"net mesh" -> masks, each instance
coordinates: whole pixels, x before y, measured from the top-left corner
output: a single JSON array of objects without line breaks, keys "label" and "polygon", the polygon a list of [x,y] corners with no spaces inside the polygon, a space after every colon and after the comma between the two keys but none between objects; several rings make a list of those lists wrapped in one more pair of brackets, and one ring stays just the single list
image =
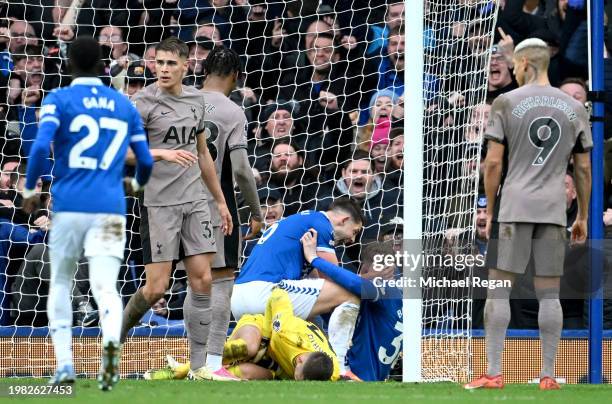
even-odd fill
[{"label": "net mesh", "polygon": [[[344,265],[357,268],[362,245],[384,238],[401,238],[402,191],[404,63],[404,6],[401,2],[348,0],[338,1],[210,0],[119,1],[111,0],[8,0],[0,5],[0,85],[2,174],[0,188],[0,264],[1,336],[19,341],[7,354],[13,360],[1,362],[0,375],[38,375],[51,372],[50,364],[28,348],[29,341],[36,339],[36,352],[51,353],[50,340],[37,328],[47,326],[46,305],[49,277],[48,250],[38,237],[46,228],[47,182],[42,183],[43,206],[35,216],[26,216],[20,208],[26,159],[36,134],[37,112],[45,93],[68,83],[67,49],[74,36],[93,35],[103,44],[104,80],[129,97],[155,79],[154,45],[172,34],[190,43],[189,69],[184,84],[202,86],[202,62],[215,44],[231,47],[240,54],[244,72],[231,99],[245,108],[249,158],[262,196],[267,224],[304,209],[325,209],[336,196],[349,194],[362,200],[367,223],[357,245],[338,251]],[[494,4],[487,0],[425,1],[425,24],[424,217],[423,237],[426,253],[445,248],[449,230],[473,241],[480,149],[480,135],[484,120],[477,108],[485,99],[488,59],[495,19]],[[429,342],[423,351],[423,379],[464,379],[469,371],[469,339],[461,338],[469,334],[470,320],[469,290],[424,290],[424,325]],[[173,273],[167,296],[142,321],[125,350],[126,372],[139,373],[142,354],[161,359],[173,345],[159,342],[182,334],[182,305],[187,277],[179,265]],[[128,196],[128,245],[117,286],[125,302],[145,282],[139,231],[139,206],[135,196]],[[75,316],[75,342],[97,335],[96,306],[89,289],[86,261],[80,262],[76,271],[72,297]],[[360,153],[372,156],[375,175],[370,175],[360,162]],[[248,224],[248,208],[239,209],[241,225]],[[252,244],[245,244],[244,255],[248,255]],[[142,343],[155,336],[155,343]]]}]

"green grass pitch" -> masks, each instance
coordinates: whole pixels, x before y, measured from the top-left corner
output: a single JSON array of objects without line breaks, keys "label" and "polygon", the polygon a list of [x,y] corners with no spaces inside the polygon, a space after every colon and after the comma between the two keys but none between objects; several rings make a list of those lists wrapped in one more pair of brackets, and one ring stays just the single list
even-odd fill
[{"label": "green grass pitch", "polygon": [[[392,403],[494,403],[498,402],[511,403],[590,403],[609,402],[612,398],[612,385],[564,385],[560,391],[539,392],[536,385],[508,385],[502,391],[492,390],[464,391],[458,384],[446,383],[424,384],[405,384],[396,382],[382,383],[358,383],[340,382],[336,383],[316,382],[214,382],[121,380],[112,392],[99,392],[95,380],[78,380],[75,386],[75,396],[71,398],[27,398],[25,402],[50,403],[54,402],[94,404],[101,403],[115,403],[186,404],[190,403],[213,404],[248,404],[261,403],[270,404],[317,403],[371,403],[375,404]],[[0,383],[33,383],[35,379],[2,379]],[[4,396],[0,401],[6,402],[15,400]]]}]

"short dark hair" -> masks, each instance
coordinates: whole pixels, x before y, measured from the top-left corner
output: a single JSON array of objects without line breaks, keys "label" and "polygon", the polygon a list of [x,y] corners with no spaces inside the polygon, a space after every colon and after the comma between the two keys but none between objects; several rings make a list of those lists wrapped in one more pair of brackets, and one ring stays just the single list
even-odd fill
[{"label": "short dark hair", "polygon": [[274,149],[279,145],[288,145],[293,148],[295,152],[299,154],[303,152],[295,142],[292,142],[289,136],[283,136],[285,137],[278,138],[273,141],[270,151],[273,153]]},{"label": "short dark hair", "polygon": [[215,46],[208,55],[204,63],[205,75],[210,75],[208,74],[224,77],[241,72],[240,58],[236,51],[222,46]]},{"label": "short dark hair", "polygon": [[575,84],[580,85],[585,91],[589,91],[588,90],[586,83],[582,78],[578,77],[569,77],[565,79],[560,83],[559,88],[567,84]]},{"label": "short dark hair", "polygon": [[362,212],[362,208],[357,202],[352,199],[348,197],[344,196],[345,197],[336,198],[330,205],[328,210],[333,211],[341,211],[345,213],[350,215],[352,221],[356,223],[365,224],[365,218]]},{"label": "short dark hair", "polygon": [[304,363],[303,368],[303,376],[304,380],[329,381],[333,373],[333,359],[325,353],[321,352],[313,352],[308,357]]},{"label": "short dark hair", "polygon": [[80,36],[71,43],[69,50],[69,62],[71,73],[76,76],[81,75],[86,75],[97,76],[99,72],[102,54],[100,45],[97,39],[90,36]]},{"label": "short dark hair", "polygon": [[350,160],[345,161],[343,168],[346,169],[355,161],[362,160],[367,160],[370,164],[371,169],[374,170],[374,162],[372,158],[371,157],[370,153],[360,149],[356,149],[353,154]]},{"label": "short dark hair", "polygon": [[187,59],[189,56],[189,48],[185,42],[174,36],[167,38],[158,44],[157,44],[155,48],[156,52],[159,51],[164,51],[172,53],[180,57],[180,58]]},{"label": "short dark hair", "polygon": [[393,28],[391,30],[389,33],[389,37],[393,36],[398,35],[404,36],[404,29],[403,24],[400,24],[400,25]]},{"label": "short dark hair", "polygon": [[404,128],[400,127],[398,128],[393,128],[389,133],[389,141],[391,142],[396,138],[402,136],[404,136]]},{"label": "short dark hair", "polygon": [[40,56],[40,57],[44,56],[43,47],[39,45],[22,45],[17,48],[15,52],[11,55],[13,62],[16,63],[23,59],[25,59],[30,56]]}]

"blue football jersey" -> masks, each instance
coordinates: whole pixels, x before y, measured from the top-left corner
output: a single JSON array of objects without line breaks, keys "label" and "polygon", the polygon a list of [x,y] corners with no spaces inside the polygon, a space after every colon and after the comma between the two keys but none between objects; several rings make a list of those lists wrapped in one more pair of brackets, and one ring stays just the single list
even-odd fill
[{"label": "blue football jersey", "polygon": [[[128,145],[143,142],[146,147],[146,136],[139,113],[125,96],[106,86],[97,78],[78,78],[73,80],[71,86],[55,90],[46,96],[40,110],[40,126],[36,141],[47,146],[52,140],[54,161],[53,173],[54,177],[51,190],[53,197],[53,210],[57,212],[68,211],[72,212],[125,214],[126,204],[122,179],[126,153]],[[36,180],[35,176],[36,170],[28,171],[28,178],[26,186],[31,190]]]},{"label": "blue football jersey", "polygon": [[300,238],[311,228],[315,229],[318,233],[317,242],[317,250],[335,253],[333,246],[333,228],[331,223],[324,213],[313,211],[304,211],[288,217],[270,226],[263,234],[252,251],[247,261],[243,266],[235,283],[239,284],[254,281],[280,282],[282,280],[296,280],[301,278],[305,260],[303,254]]},{"label": "blue football jersey", "polygon": [[359,314],[352,340],[352,346],[347,355],[349,366],[352,372],[365,381],[383,381],[388,377],[392,366],[402,349],[402,336],[403,332],[402,315],[402,298],[382,298],[376,301],[362,300]]}]

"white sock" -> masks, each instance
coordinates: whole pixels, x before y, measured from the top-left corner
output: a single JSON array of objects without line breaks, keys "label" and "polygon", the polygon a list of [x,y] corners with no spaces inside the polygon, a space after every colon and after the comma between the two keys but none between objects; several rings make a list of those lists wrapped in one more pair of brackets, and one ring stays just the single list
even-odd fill
[{"label": "white sock", "polygon": [[221,369],[222,365],[222,355],[219,355],[207,353],[206,360],[206,367],[213,372],[218,370]]},{"label": "white sock", "polygon": [[58,369],[68,366],[73,366],[72,355],[72,315],[71,292],[73,276],[77,260],[70,257],[58,256],[50,252],[51,268],[51,274],[49,294],[47,305],[47,313],[49,321],[50,331],[53,343]]},{"label": "white sock", "polygon": [[110,341],[117,345],[120,340],[123,306],[116,285],[121,262],[118,258],[109,256],[97,256],[93,257],[89,257],[89,276],[92,293],[97,304],[99,311],[100,323],[102,331],[102,342],[105,347]]},{"label": "white sock", "polygon": [[347,353],[350,347],[355,326],[359,311],[359,305],[353,303],[345,302],[335,308],[330,317],[328,329],[330,345],[336,354],[338,359],[341,374],[346,373],[345,361]]}]

